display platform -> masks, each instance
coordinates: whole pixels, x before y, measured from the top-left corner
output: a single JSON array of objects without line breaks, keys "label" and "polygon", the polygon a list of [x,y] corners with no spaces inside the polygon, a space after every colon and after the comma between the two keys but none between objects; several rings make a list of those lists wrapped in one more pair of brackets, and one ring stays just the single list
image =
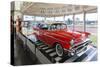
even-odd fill
[{"label": "display platform", "polygon": [[26,36],[20,33],[17,34],[17,35],[25,44],[28,48],[26,49],[30,49],[28,50],[32,51],[33,54],[35,54],[39,61],[44,64],[53,63],[61,63],[76,62],[83,62],[92,61],[96,61],[97,59],[97,48],[91,45],[88,46],[86,51],[83,52],[73,56],[66,56],[68,55],[61,57],[59,57],[56,53],[55,49],[53,48],[48,47],[48,46],[43,43],[39,41],[38,40],[35,44],[34,39],[34,35],[30,35]]}]

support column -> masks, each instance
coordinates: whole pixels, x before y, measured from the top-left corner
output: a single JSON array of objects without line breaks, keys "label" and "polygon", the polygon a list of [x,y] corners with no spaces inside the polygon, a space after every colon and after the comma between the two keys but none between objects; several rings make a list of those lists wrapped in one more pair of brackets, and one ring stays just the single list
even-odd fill
[{"label": "support column", "polygon": [[64,23],[66,23],[65,20],[65,14],[63,18]]},{"label": "support column", "polygon": [[54,22],[56,22],[55,17],[54,15]]},{"label": "support column", "polygon": [[75,14],[73,14],[73,32],[75,29]]},{"label": "support column", "polygon": [[21,11],[21,7],[19,6],[21,6],[21,2],[17,1],[19,2],[15,1],[14,1],[10,4],[13,4],[10,6],[14,7],[11,9],[11,16],[12,16],[14,21],[16,22],[16,27],[14,22],[14,27],[17,29],[14,31],[18,32],[22,32],[21,28],[22,29],[21,23],[22,24],[23,19],[23,15]]},{"label": "support column", "polygon": [[44,18],[44,23],[46,20],[46,15]]},{"label": "support column", "polygon": [[36,22],[36,16],[34,16],[34,22]]},{"label": "support column", "polygon": [[84,29],[84,33],[86,30],[86,12],[83,13],[83,17]]},{"label": "support column", "polygon": [[[16,21],[16,19],[18,19],[18,15],[21,20],[23,19],[23,15],[21,11],[21,2],[18,1],[18,2],[17,1],[12,2],[13,5],[14,7],[12,11],[13,11],[14,14],[13,16],[14,16],[14,21]],[[13,3],[14,3],[14,4]]]}]

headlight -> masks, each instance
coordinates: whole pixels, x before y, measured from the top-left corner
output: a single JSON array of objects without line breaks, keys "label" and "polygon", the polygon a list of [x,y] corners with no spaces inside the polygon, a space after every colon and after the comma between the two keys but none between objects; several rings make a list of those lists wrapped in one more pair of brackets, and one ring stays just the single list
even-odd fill
[{"label": "headlight", "polygon": [[90,38],[91,36],[92,35],[87,35],[87,38]]},{"label": "headlight", "polygon": [[86,37],[85,34],[82,34],[81,37],[83,41],[84,41]]},{"label": "headlight", "polygon": [[74,40],[71,40],[70,43],[72,47],[74,44]]},{"label": "headlight", "polygon": [[85,34],[82,34],[82,37],[85,37]]}]

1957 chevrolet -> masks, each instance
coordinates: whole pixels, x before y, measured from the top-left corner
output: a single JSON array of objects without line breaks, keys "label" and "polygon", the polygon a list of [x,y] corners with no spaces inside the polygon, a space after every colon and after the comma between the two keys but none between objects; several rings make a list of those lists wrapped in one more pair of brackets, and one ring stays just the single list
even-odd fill
[{"label": "1957 chevrolet", "polygon": [[39,27],[34,29],[38,32],[35,32],[35,34],[36,38],[46,44],[50,47],[54,47],[58,56],[63,56],[67,54],[67,55],[72,56],[81,52],[85,50],[86,50],[87,46],[87,44],[88,46],[90,42],[91,44],[91,40],[89,39],[90,33],[87,32],[73,31],[67,29],[67,25],[63,23],[54,23],[50,24],[44,23],[46,24],[40,24],[37,26]]}]

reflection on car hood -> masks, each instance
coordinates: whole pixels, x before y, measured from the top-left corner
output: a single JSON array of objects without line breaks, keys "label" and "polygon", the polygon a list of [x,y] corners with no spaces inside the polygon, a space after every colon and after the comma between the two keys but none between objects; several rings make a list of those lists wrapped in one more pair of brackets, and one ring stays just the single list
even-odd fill
[{"label": "reflection on car hood", "polygon": [[51,35],[57,38],[59,38],[63,40],[63,39],[67,40],[71,41],[70,40],[74,39],[74,40],[81,37],[81,33],[73,31],[65,30],[60,30],[56,31],[53,31]]}]

